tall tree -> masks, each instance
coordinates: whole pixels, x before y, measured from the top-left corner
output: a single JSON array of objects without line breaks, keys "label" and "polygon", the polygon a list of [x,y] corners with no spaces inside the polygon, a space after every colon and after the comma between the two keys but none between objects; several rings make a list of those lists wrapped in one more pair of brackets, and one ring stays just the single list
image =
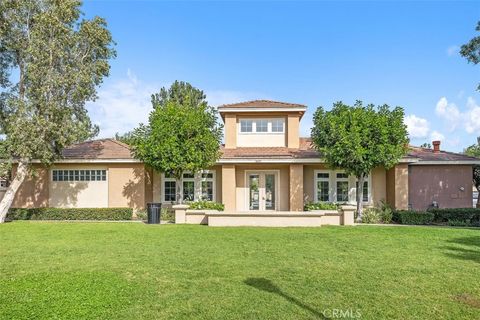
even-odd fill
[{"label": "tall tree", "polygon": [[220,147],[223,126],[218,122],[216,110],[207,104],[206,97],[202,91],[193,87],[188,83],[176,81],[169,89],[162,88],[160,93],[152,95],[153,110],[150,114],[148,124],[140,126],[133,131],[132,148],[135,156],[157,171],[174,175],[176,182],[176,197],[177,203],[182,203],[181,180],[183,172],[188,171],[197,175],[200,171],[214,165],[220,156]]},{"label": "tall tree", "polygon": [[[464,153],[470,156],[480,158],[480,136],[478,137],[477,138],[477,144],[474,144],[468,147],[464,150]],[[480,165],[475,165],[473,168],[473,183],[478,192],[480,193]],[[477,200],[477,207],[480,208],[480,196]]]},{"label": "tall tree", "polygon": [[396,107],[392,111],[388,105],[383,105],[376,108],[371,104],[364,106],[361,101],[357,101],[352,107],[341,102],[335,103],[331,111],[325,111],[323,107],[319,107],[314,114],[314,124],[311,134],[314,145],[330,167],[343,169],[347,174],[356,176],[358,183],[356,198],[357,206],[357,220],[361,222],[363,209],[363,187],[365,179],[375,167],[383,166],[388,169],[394,166],[406,153],[408,145],[407,131],[404,122],[404,110],[400,107]]},{"label": "tall tree", "polygon": [[90,20],[81,19],[80,1],[72,0],[1,0],[0,6],[0,130],[4,137],[2,144],[3,151],[7,156],[7,163],[3,163],[4,170],[16,163],[16,173],[0,204],[0,222],[3,222],[17,190],[30,172],[32,160],[37,160],[48,166],[59,157],[62,149],[71,144],[95,136],[99,129],[91,123],[84,102],[96,99],[96,88],[109,73],[109,59],[115,56],[112,38],[104,19],[97,17]]},{"label": "tall tree", "polygon": [[[480,63],[480,36],[475,36],[477,37],[472,38],[469,42],[461,46],[460,54],[467,59],[469,63],[477,64]],[[480,32],[480,20],[477,24],[477,25],[475,30]],[[477,90],[480,90],[480,85],[478,85]]]}]

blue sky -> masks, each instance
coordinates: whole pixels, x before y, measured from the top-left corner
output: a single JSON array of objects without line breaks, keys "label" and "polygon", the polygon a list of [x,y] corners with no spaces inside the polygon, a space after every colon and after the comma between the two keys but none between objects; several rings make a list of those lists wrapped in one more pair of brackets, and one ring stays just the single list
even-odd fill
[{"label": "blue sky", "polygon": [[480,2],[410,2],[358,2],[273,2],[231,2],[87,1],[82,6],[87,19],[98,14],[106,19],[117,45],[118,57],[112,61],[111,75],[99,89],[99,100],[88,105],[92,119],[101,126],[100,137],[110,137],[116,132],[125,132],[145,121],[151,108],[149,97],[163,86],[168,86],[175,80],[184,80],[205,91],[207,98],[212,105],[255,99],[269,99],[307,104],[309,110],[302,121],[302,135],[309,136],[313,112],[320,105],[328,109],[338,100],[351,104],[358,99],[370,103],[404,107],[412,144],[420,144],[437,138],[442,140],[442,148],[457,151],[473,143],[480,134],[480,93],[475,89],[480,81],[480,67],[469,64],[458,54],[459,46],[478,34],[474,30],[480,15]]}]

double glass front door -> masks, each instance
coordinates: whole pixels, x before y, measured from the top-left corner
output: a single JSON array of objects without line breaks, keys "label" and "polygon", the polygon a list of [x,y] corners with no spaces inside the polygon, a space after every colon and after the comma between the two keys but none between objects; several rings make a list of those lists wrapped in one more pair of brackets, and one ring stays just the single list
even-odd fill
[{"label": "double glass front door", "polygon": [[274,172],[250,172],[247,174],[248,186],[248,204],[249,210],[258,211],[277,210],[276,206],[277,198],[277,174]]}]

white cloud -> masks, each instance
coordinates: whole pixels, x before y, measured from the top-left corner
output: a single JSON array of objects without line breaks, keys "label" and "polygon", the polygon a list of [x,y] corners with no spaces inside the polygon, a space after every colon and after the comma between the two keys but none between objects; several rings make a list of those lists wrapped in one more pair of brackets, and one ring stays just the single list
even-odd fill
[{"label": "white cloud", "polygon": [[[98,99],[94,102],[89,102],[87,106],[92,122],[100,126],[99,138],[104,138],[113,137],[117,132],[122,133],[128,132],[140,124],[148,121],[148,116],[152,109],[151,100],[151,94],[159,91],[161,87],[167,87],[171,84],[145,83],[138,79],[135,74],[128,70],[125,77],[114,81],[101,88],[98,93]],[[210,105],[215,106],[223,104],[239,102],[257,99],[271,99],[264,94],[253,92],[244,92],[228,90],[204,90]]]},{"label": "white cloud", "polygon": [[452,45],[447,48],[446,52],[448,56],[453,56],[458,54],[459,53],[460,47],[456,46],[457,45]]},{"label": "white cloud", "polygon": [[407,126],[407,130],[411,138],[423,138],[427,137],[428,134],[430,129],[429,124],[427,120],[416,116],[412,114],[405,117],[404,121],[406,126]]},{"label": "white cloud", "polygon": [[120,79],[113,82],[100,89],[98,95],[98,99],[94,102],[87,103],[87,108],[93,122],[100,126],[100,130],[99,137],[113,137],[116,132],[123,133],[129,131],[138,126],[139,123],[147,121],[149,113],[151,110],[151,94],[157,91],[161,87],[143,83],[128,69],[126,78]]},{"label": "white cloud", "polygon": [[256,92],[245,92],[226,90],[205,90],[205,95],[206,93],[207,100],[211,106],[216,107],[223,104],[242,102],[251,100],[262,99],[273,100],[264,94]]},{"label": "white cloud", "polygon": [[475,133],[480,134],[480,107],[473,98],[469,97],[467,101],[467,106],[468,110],[465,114],[465,129],[469,134]]},{"label": "white cloud", "polygon": [[440,140],[438,141],[443,141],[445,140],[445,136],[441,133],[435,130],[431,132],[430,139],[433,141]]},{"label": "white cloud", "polygon": [[449,131],[455,130],[458,124],[462,117],[462,114],[454,103],[449,103],[445,96],[443,97],[437,102],[435,111],[437,115],[447,121],[449,126]]}]

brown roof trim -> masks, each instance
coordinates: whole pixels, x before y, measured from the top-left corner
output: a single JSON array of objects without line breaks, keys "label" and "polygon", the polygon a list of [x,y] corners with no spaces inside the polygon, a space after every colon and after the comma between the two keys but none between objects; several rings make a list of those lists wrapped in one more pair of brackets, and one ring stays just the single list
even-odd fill
[{"label": "brown roof trim", "polygon": [[248,107],[270,107],[274,108],[279,107],[301,107],[306,108],[307,106],[305,105],[294,103],[283,102],[271,100],[250,100],[252,101],[247,101],[243,102],[227,104],[220,105],[219,108],[227,108]]}]

